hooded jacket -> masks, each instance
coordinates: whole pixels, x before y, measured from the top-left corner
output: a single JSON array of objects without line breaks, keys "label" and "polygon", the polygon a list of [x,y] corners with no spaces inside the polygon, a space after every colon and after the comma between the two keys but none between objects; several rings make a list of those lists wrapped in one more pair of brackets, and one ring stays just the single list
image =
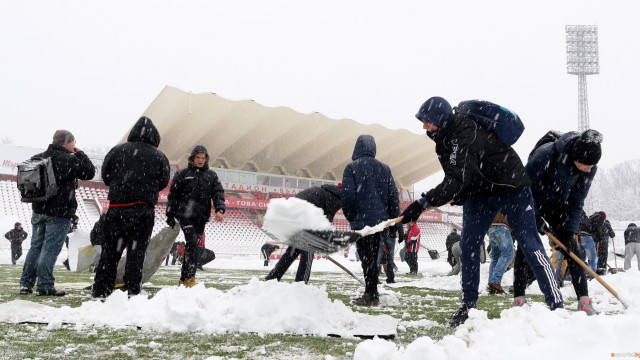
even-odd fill
[{"label": "hooded jacket", "polygon": [[341,190],[336,185],[324,184],[319,187],[315,186],[301,191],[295,197],[306,201],[323,210],[324,214],[331,223],[336,213],[341,207]]},{"label": "hooded jacket", "polygon": [[36,202],[32,203],[32,209],[34,213],[57,217],[70,218],[75,214],[77,207],[77,202],[75,196],[75,191],[78,179],[85,180],[91,180],[95,175],[95,167],[85,153],[81,151],[74,153],[69,152],[66,148],[61,145],[50,144],[45,152],[35,155],[34,157],[44,158],[51,157],[56,182],[58,189],[56,194],[43,202]]},{"label": "hooded jacket", "polygon": [[142,116],[134,125],[131,130],[126,143],[117,145],[110,150],[105,157],[102,167],[102,177],[104,182],[109,188],[108,200],[114,204],[127,204],[141,201],[153,207],[157,202],[159,192],[167,186],[170,176],[170,169],[168,160],[164,153],[157,148],[160,143],[160,134],[150,119]]},{"label": "hooded jacket", "polygon": [[536,214],[544,216],[548,211],[563,212],[565,220],[561,230],[572,233],[578,233],[581,216],[585,199],[598,168],[594,165],[590,173],[585,173],[578,170],[573,164],[567,151],[579,136],[577,132],[569,132],[564,134],[554,142],[544,144],[535,150],[530,156],[526,169],[532,183],[532,191],[536,208]]},{"label": "hooded jacket", "polygon": [[345,167],[342,182],[342,207],[346,218],[350,223],[352,229],[358,230],[368,226],[374,226],[385,220],[399,216],[399,200],[397,188],[389,166],[375,159],[376,151],[375,139],[370,135],[362,135],[357,138],[352,157],[352,162]]},{"label": "hooded jacket", "polygon": [[467,197],[476,195],[491,196],[506,194],[529,186],[530,182],[521,160],[512,147],[504,144],[493,133],[476,122],[459,114],[454,114],[433,134],[428,134],[435,142],[438,159],[443,169],[445,176],[442,182],[424,195],[431,206],[440,206],[452,200],[454,204],[462,204]]},{"label": "hooded jacket", "polygon": [[15,228],[10,230],[5,234],[5,238],[11,242],[12,244],[21,245],[22,243],[28,236],[27,232],[22,229],[22,228],[19,230]]},{"label": "hooded jacket", "polygon": [[[182,224],[191,223],[202,224],[207,222],[211,215],[211,211],[212,201],[216,211],[217,212],[225,213],[225,207],[224,190],[216,172],[209,169],[208,165],[209,157],[207,150],[204,146],[198,145],[193,148],[189,159],[189,163],[187,168],[181,170],[175,174],[172,182],[168,199],[166,214],[168,218],[177,218]],[[197,153],[204,153],[206,156],[206,161],[203,167],[197,168],[193,161]]]}]

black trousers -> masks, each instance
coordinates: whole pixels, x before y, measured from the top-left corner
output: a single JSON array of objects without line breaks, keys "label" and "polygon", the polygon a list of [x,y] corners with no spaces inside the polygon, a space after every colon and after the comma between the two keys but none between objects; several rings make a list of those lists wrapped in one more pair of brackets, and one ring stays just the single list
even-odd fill
[{"label": "black trousers", "polygon": [[296,273],[295,282],[303,281],[308,284],[310,276],[314,254],[309,252],[298,249],[290,246],[283,254],[277,263],[265,278],[265,280],[277,279],[279,281],[298,256],[300,256],[300,262]]},{"label": "black trousers", "polygon": [[597,249],[598,265],[599,269],[607,269],[608,251],[608,247],[609,243],[608,238],[607,240],[603,240],[597,243],[596,242]]},{"label": "black trousers", "polygon": [[[532,283],[535,278],[533,271],[525,259],[519,244],[516,252],[514,266],[514,297],[525,296],[526,287]],[[584,269],[566,253],[563,250],[564,259],[567,260],[567,267],[571,275],[571,280],[578,299],[582,296],[588,296],[588,286],[586,273]],[[582,259],[584,256],[574,240],[564,244],[569,250]]]},{"label": "black trousers", "polygon": [[23,252],[22,249],[22,245],[21,243],[17,244],[12,242],[11,245],[11,260],[13,265],[15,265],[17,261],[21,256]]},{"label": "black trousers", "polygon": [[181,281],[195,277],[198,265],[198,252],[197,245],[204,231],[205,223],[191,223],[184,221],[180,223],[185,239],[185,249],[184,258],[181,271]]},{"label": "black trousers", "polygon": [[371,297],[377,299],[379,296],[377,287],[379,272],[377,264],[377,258],[381,234],[377,233],[360,238],[356,242],[356,246],[359,253],[365,281],[365,293]]},{"label": "black trousers", "polygon": [[117,273],[117,266],[126,247],[127,249],[125,272],[123,277],[125,288],[130,295],[138,295],[141,290],[142,270],[145,256],[154,225],[154,208],[143,205],[125,207],[110,207],[105,218],[105,236],[98,268],[97,267],[92,292],[93,297],[105,297],[112,293]]},{"label": "black trousers", "polygon": [[405,252],[405,259],[408,265],[409,265],[411,275],[412,274],[417,274],[418,270],[418,254],[414,252]]}]

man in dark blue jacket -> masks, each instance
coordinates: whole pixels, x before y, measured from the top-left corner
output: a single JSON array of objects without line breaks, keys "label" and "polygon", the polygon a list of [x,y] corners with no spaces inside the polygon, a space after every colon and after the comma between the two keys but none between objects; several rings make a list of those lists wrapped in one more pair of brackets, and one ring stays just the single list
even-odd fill
[{"label": "man in dark blue jacket", "polygon": [[[338,186],[329,184],[324,184],[320,186],[315,186],[304,190],[298,193],[295,197],[306,201],[323,210],[325,217],[332,223],[336,212],[341,208],[341,191]],[[300,255],[300,261],[295,278],[296,283],[302,281],[306,284],[309,280],[314,254],[314,253],[298,249],[294,247],[289,247],[284,253],[274,267],[265,278],[265,280],[277,279],[279,281],[296,258]]]},{"label": "man in dark blue jacket", "polygon": [[463,228],[460,242],[461,252],[461,282],[464,302],[449,322],[450,326],[457,326],[467,321],[469,308],[475,308],[478,297],[480,258],[478,251],[493,220],[498,212],[502,212],[510,224],[515,238],[524,245],[526,258],[533,267],[548,306],[552,309],[563,307],[563,300],[549,260],[537,231],[529,178],[519,157],[512,147],[501,142],[495,134],[462,114],[454,113],[449,103],[441,97],[432,97],[424,103],[416,116],[422,122],[427,134],[436,144],[436,152],[445,174],[443,181],[407,207],[403,213],[403,223],[417,220],[422,211],[432,206],[436,207],[450,202],[463,205]]},{"label": "man in dark blue jacket", "polygon": [[177,172],[174,176],[168,197],[168,201],[166,213],[168,225],[172,227],[176,225],[176,217],[179,222],[185,237],[185,251],[181,274],[180,283],[186,287],[193,287],[196,283],[195,277],[198,265],[198,249],[197,245],[204,231],[205,226],[211,215],[211,209],[212,201],[215,208],[215,221],[222,221],[225,208],[224,190],[216,172],[208,168],[209,157],[206,147],[197,144],[193,149],[189,158],[188,167]]},{"label": "man in dark blue jacket", "polygon": [[[353,230],[360,230],[367,226],[374,226],[387,219],[397,217],[399,213],[399,200],[397,188],[389,166],[375,159],[376,151],[375,139],[370,135],[362,135],[357,138],[352,157],[352,162],[346,166],[343,174],[342,185],[342,205],[343,211]],[[354,304],[362,306],[370,306],[379,304],[379,296],[377,288],[378,276],[377,255],[382,234],[377,233],[358,239],[356,245],[362,262],[362,266],[365,279],[365,292],[362,297],[354,300]]]},{"label": "man in dark blue jacket", "polygon": [[139,294],[142,287],[142,270],[145,256],[154,225],[155,214],[154,210],[158,197],[158,193],[168,185],[170,174],[169,162],[164,153],[157,148],[160,143],[160,135],[151,119],[142,116],[131,129],[127,142],[114,147],[106,154],[102,167],[102,175],[105,185],[110,187],[108,197],[110,203],[105,219],[104,227],[106,231],[101,254],[92,289],[92,297],[103,298],[112,293],[117,272],[117,265],[126,247],[128,249],[124,277],[124,288],[130,296]]},{"label": "man in dark blue jacket", "polygon": [[[541,145],[530,154],[526,169],[531,181],[538,228],[550,232],[566,246],[568,250],[583,259],[582,252],[576,241],[576,235],[580,232],[579,227],[585,199],[597,170],[597,164],[601,156],[601,146],[602,136],[599,132],[590,129],[582,133],[570,132],[564,134],[554,141]],[[564,254],[567,261],[575,292],[579,300],[578,310],[584,311],[589,315],[597,314],[588,295],[587,275],[584,269],[567,254]],[[526,265],[523,260],[519,246],[514,267],[514,300],[524,299],[526,284]]]},{"label": "man in dark blue jacket", "polygon": [[66,293],[55,289],[53,271],[56,260],[62,248],[73,217],[77,208],[75,193],[78,179],[89,180],[95,176],[95,168],[86,154],[75,146],[76,142],[72,133],[66,130],[57,130],[54,135],[52,143],[45,152],[34,156],[41,158],[51,158],[57,186],[57,193],[45,201],[32,203],[33,214],[31,221],[33,226],[31,244],[30,248],[26,256],[20,283],[20,294],[30,294],[37,278],[37,295],[44,296],[62,296]]}]

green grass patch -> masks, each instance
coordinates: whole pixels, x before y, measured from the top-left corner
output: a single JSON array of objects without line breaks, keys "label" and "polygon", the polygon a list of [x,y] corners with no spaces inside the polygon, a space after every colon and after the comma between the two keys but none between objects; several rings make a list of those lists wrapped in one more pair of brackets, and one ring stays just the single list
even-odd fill
[{"label": "green grass patch", "polygon": [[[56,329],[47,329],[47,325],[0,323],[0,353],[7,358],[55,359],[72,357],[78,359],[102,357],[124,359],[204,359],[215,356],[227,359],[324,359],[327,354],[337,359],[351,359],[358,343],[364,340],[329,337],[280,335],[266,335],[246,333],[229,333],[222,335],[210,335],[199,333],[162,333],[130,329],[116,329],[69,325]],[[460,292],[411,287],[386,289],[395,293],[399,301],[398,305],[362,308],[351,305],[350,299],[360,295],[361,285],[346,274],[314,272],[309,284],[325,287],[330,299],[343,302],[358,312],[375,315],[386,314],[400,320],[398,335],[392,340],[399,346],[405,346],[422,336],[429,336],[435,340],[439,340],[455,331],[447,326],[448,320],[460,303]],[[0,265],[3,276],[0,282],[0,302],[22,299],[56,307],[67,306],[76,307],[92,298],[90,291],[81,289],[82,285],[91,284],[93,274],[70,272],[58,265],[54,272],[57,286],[66,290],[67,296],[56,298],[18,295],[21,266]],[[253,277],[265,277],[266,271],[248,270],[207,269],[198,273],[198,281],[209,287],[225,291],[236,286],[246,284]],[[180,275],[179,266],[162,267],[143,288],[151,297],[164,286],[176,286]],[[489,318],[499,317],[500,311],[511,306],[511,297],[501,296],[481,296],[477,307],[488,311]],[[402,274],[396,276],[398,282],[408,282],[416,279]],[[543,301],[541,296],[529,296],[531,301]],[[293,281],[288,273],[283,281]]]}]

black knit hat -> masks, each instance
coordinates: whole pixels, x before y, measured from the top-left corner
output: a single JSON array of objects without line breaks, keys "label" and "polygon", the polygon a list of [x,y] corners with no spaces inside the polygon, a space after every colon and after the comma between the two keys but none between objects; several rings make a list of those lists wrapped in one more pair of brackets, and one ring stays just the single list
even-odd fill
[{"label": "black knit hat", "polygon": [[583,132],[580,136],[574,143],[570,150],[570,154],[573,160],[586,165],[596,165],[599,161],[601,157],[601,150],[602,134],[595,130],[590,129]]}]

